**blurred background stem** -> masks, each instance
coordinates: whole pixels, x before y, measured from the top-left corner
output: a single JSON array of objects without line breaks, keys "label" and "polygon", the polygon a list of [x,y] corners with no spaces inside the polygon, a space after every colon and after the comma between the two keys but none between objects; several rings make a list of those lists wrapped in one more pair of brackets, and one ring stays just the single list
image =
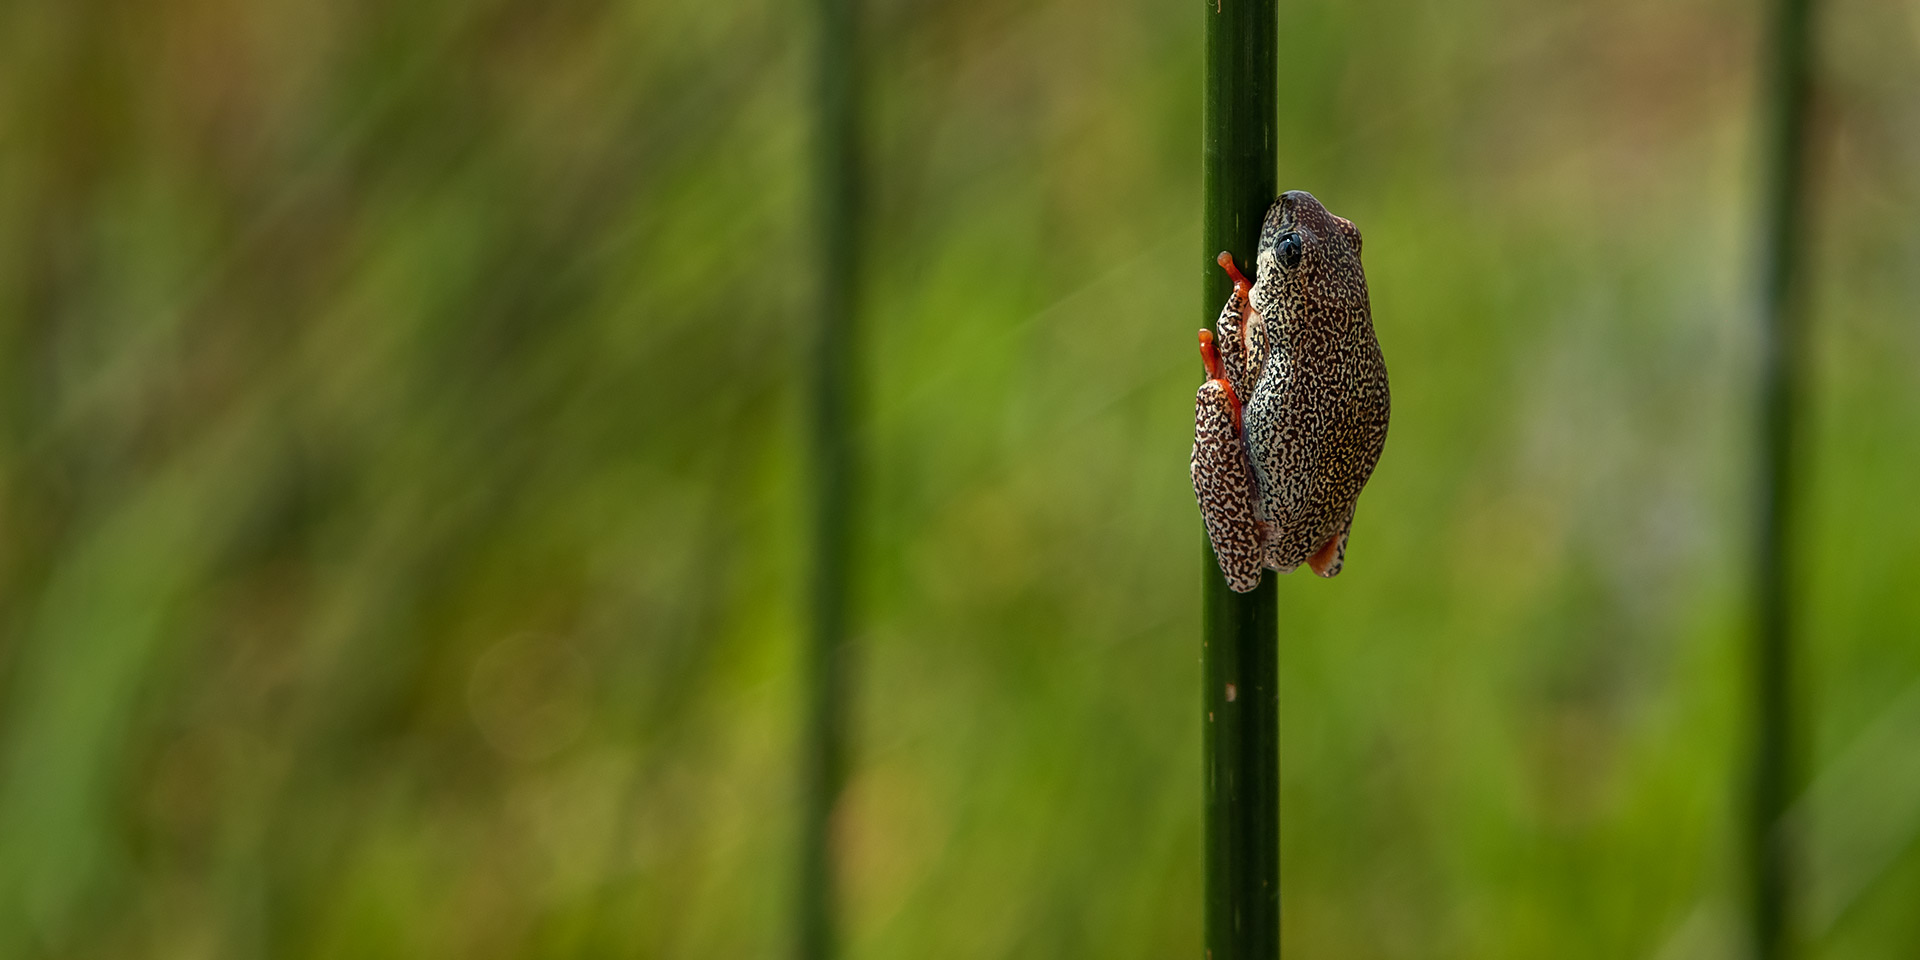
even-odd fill
[{"label": "blurred background stem", "polygon": [[[1276,582],[1268,575],[1252,593],[1236,594],[1228,588],[1209,547],[1203,551],[1204,813],[1204,941],[1209,960],[1277,957],[1279,952],[1279,846]],[[1276,72],[1277,8],[1274,0],[1223,0],[1208,7],[1204,54],[1202,324],[1211,324],[1231,285],[1214,258],[1224,249],[1251,270],[1260,223],[1276,192]]]},{"label": "blurred background stem", "polygon": [[1790,953],[1795,847],[1781,820],[1794,790],[1792,597],[1787,564],[1796,504],[1793,466],[1797,448],[1796,425],[1803,368],[1806,236],[1806,123],[1810,68],[1810,0],[1774,0],[1770,40],[1763,68],[1763,206],[1760,387],[1761,449],[1758,473],[1754,674],[1755,692],[1754,761],[1748,848],[1752,873],[1751,920],[1755,955],[1763,960],[1779,960]]},{"label": "blurred background stem", "polygon": [[805,670],[804,812],[797,954],[804,960],[825,960],[836,953],[836,877],[831,838],[833,813],[846,776],[850,678],[850,583],[855,473],[857,465],[854,389],[857,364],[855,316],[858,281],[859,162],[857,117],[856,11],[854,0],[817,0],[816,107],[817,326],[812,358],[812,440],[814,463],[812,614]]}]

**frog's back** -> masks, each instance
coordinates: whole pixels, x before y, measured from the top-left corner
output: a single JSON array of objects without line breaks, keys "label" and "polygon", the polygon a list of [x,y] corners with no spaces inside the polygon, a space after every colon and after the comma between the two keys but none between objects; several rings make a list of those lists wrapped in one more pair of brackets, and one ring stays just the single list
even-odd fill
[{"label": "frog's back", "polygon": [[[1383,451],[1390,410],[1385,364],[1373,329],[1357,230],[1348,222],[1332,215],[1308,194],[1295,191],[1282,196],[1269,213],[1263,232],[1255,307],[1270,320],[1270,356],[1247,412],[1247,441],[1268,514],[1269,566],[1282,571],[1296,567],[1349,527],[1359,494]],[[1291,268],[1272,255],[1284,236],[1302,237],[1305,249]]]}]

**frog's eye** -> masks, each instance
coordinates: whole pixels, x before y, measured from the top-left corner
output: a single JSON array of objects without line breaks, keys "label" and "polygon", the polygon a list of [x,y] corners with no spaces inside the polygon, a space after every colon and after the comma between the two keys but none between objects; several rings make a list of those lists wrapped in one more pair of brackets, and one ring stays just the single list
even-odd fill
[{"label": "frog's eye", "polygon": [[1298,233],[1290,232],[1280,238],[1276,248],[1277,255],[1283,267],[1290,269],[1296,266],[1302,257],[1303,246]]}]

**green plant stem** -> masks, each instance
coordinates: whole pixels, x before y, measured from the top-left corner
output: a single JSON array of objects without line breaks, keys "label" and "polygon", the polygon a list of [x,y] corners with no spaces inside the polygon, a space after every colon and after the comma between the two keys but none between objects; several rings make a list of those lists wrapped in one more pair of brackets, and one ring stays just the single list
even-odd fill
[{"label": "green plant stem", "polygon": [[[1277,587],[1271,574],[1250,594],[1236,594],[1228,588],[1209,547],[1203,551],[1204,813],[1204,937],[1207,960],[1266,960],[1279,956],[1279,766],[1277,668]],[[1202,325],[1211,325],[1231,286],[1215,260],[1224,249],[1250,270],[1263,215],[1276,195],[1277,3],[1273,0],[1219,0],[1206,5],[1203,164]]]},{"label": "green plant stem", "polygon": [[1782,819],[1794,789],[1791,604],[1788,561],[1796,500],[1793,481],[1805,305],[1805,217],[1806,119],[1810,80],[1810,0],[1775,0],[1763,96],[1766,124],[1762,261],[1760,405],[1762,447],[1758,472],[1754,674],[1754,761],[1748,841],[1751,876],[1751,931],[1756,958],[1780,960],[1790,954],[1795,849]]},{"label": "green plant stem", "polygon": [[818,23],[815,149],[819,260],[817,326],[812,358],[813,537],[812,614],[806,660],[800,897],[796,951],[801,960],[827,960],[837,952],[835,916],[837,902],[831,831],[834,812],[846,777],[851,686],[850,603],[858,458],[856,437],[858,348],[856,314],[859,276],[860,163],[857,106],[857,12],[854,0],[815,0]]}]

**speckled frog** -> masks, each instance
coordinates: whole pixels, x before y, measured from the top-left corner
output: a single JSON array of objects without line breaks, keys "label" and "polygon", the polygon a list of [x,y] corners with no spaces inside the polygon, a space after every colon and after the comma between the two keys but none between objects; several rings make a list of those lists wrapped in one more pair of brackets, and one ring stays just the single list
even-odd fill
[{"label": "speckled frog", "polygon": [[1323,578],[1340,573],[1359,493],[1376,467],[1387,433],[1390,406],[1387,374],[1371,321],[1368,293],[1361,262],[1361,235],[1352,223],[1330,213],[1306,191],[1288,191],[1272,204],[1261,227],[1253,282],[1247,280],[1224,251],[1218,259],[1235,283],[1213,331],[1199,331],[1200,349],[1208,378],[1198,391],[1191,476],[1211,542],[1228,585],[1238,593],[1255,589],[1265,568],[1287,573],[1304,563]]}]

